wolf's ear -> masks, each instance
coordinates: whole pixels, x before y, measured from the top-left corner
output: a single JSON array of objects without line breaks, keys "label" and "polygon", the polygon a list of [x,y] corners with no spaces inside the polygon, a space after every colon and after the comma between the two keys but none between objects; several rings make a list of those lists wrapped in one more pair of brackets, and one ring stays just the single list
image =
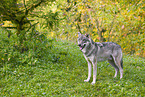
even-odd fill
[{"label": "wolf's ear", "polygon": [[78,36],[82,35],[80,34],[82,33],[78,32]]},{"label": "wolf's ear", "polygon": [[85,34],[86,37],[89,38],[90,38],[90,35],[89,34]]}]

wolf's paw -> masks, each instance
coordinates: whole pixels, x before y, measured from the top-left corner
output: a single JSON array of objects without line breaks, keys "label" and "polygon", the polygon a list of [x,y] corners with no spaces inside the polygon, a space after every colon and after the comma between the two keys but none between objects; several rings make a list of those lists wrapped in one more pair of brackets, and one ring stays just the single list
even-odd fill
[{"label": "wolf's paw", "polygon": [[84,82],[89,82],[88,78],[87,80],[84,80]]},{"label": "wolf's paw", "polygon": [[122,77],[119,78],[122,79]]},{"label": "wolf's paw", "polygon": [[90,83],[93,85],[96,83],[94,82]]}]

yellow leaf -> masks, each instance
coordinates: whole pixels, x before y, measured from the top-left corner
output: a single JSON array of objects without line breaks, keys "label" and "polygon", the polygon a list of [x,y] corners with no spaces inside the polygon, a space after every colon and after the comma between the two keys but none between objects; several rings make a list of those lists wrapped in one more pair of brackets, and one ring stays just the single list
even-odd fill
[{"label": "yellow leaf", "polygon": [[75,25],[73,28],[72,26],[72,29],[76,29]]},{"label": "yellow leaf", "polygon": [[54,35],[54,33],[52,31],[51,34],[52,38]]},{"label": "yellow leaf", "polygon": [[97,29],[93,29],[94,32],[97,32]]},{"label": "yellow leaf", "polygon": [[4,58],[1,59],[4,61]]}]

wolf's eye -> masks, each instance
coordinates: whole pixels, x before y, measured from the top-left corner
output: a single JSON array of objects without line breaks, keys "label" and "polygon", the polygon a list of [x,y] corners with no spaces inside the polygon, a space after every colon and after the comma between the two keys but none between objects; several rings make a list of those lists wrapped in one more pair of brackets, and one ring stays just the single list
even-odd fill
[{"label": "wolf's eye", "polygon": [[83,41],[84,42],[86,42],[85,38]]}]

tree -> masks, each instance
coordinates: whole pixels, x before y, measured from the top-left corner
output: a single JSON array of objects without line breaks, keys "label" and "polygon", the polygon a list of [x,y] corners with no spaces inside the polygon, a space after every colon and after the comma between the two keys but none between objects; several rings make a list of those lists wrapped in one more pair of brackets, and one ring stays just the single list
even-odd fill
[{"label": "tree", "polygon": [[[40,13],[42,9],[40,7],[44,6],[48,4],[51,6],[51,2],[56,1],[54,0],[31,0],[33,1],[29,0],[1,0],[0,7],[0,18],[2,22],[5,21],[10,21],[16,26],[12,27],[17,30],[16,31],[17,37],[19,37],[20,44],[24,44],[23,43],[26,39],[26,37],[25,36],[28,31],[37,24],[39,23],[34,17],[46,19],[47,23],[47,26],[50,26],[52,29],[53,23],[54,25],[56,21],[57,23],[58,17],[57,19],[58,13],[56,12],[57,13],[52,13],[51,11],[47,13],[46,12],[47,16],[45,15],[46,16],[42,15],[39,15],[38,11],[39,10]],[[49,18],[50,16],[51,20],[47,18]],[[33,17],[33,21],[32,19]],[[29,18],[31,19],[28,19]]]}]

